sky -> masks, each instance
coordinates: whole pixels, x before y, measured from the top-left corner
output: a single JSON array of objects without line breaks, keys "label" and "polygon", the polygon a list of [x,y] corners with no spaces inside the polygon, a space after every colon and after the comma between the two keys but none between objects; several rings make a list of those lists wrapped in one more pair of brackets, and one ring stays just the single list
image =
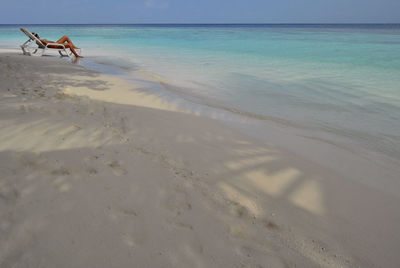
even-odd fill
[{"label": "sky", "polygon": [[0,24],[64,24],[97,23],[400,23],[400,0],[55,0],[0,0]]}]

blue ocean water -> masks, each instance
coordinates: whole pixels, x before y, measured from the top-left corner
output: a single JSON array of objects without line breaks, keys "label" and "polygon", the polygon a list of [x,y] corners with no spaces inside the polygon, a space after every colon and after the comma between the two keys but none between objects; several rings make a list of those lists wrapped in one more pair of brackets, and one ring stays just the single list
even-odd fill
[{"label": "blue ocean water", "polygon": [[[48,39],[56,39],[67,33],[83,50],[88,59],[112,65],[121,65],[126,69],[141,69],[161,77],[173,88],[175,93],[193,101],[264,121],[300,129],[306,129],[318,135],[329,134],[332,141],[356,144],[395,159],[400,160],[400,25],[243,25],[30,25],[24,26]],[[2,25],[0,29],[0,47],[15,47],[23,42],[25,38],[16,25]]]}]

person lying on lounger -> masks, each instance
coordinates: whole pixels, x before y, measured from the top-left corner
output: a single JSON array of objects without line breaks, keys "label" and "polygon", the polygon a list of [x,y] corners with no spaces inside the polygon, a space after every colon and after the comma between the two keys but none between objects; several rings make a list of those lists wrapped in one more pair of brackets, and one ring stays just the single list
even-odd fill
[{"label": "person lying on lounger", "polygon": [[[31,33],[35,36],[45,45],[46,45],[49,43],[58,43],[64,45],[65,48],[69,48],[74,55],[78,58],[83,58],[82,56],[78,55],[78,54],[75,49],[80,49],[74,45],[69,37],[65,35],[55,42],[50,40],[45,39],[41,39],[37,33]],[[50,48],[60,48],[60,46],[54,45],[49,45]]]}]

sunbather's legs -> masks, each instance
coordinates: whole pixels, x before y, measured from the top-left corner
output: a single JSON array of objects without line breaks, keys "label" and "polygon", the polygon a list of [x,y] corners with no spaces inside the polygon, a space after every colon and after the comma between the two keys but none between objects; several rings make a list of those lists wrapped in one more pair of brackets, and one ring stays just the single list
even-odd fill
[{"label": "sunbather's legs", "polygon": [[69,37],[65,35],[66,36],[61,37],[58,41],[57,39],[57,43],[63,44],[66,48],[70,48],[71,52],[78,58],[78,57],[82,57],[83,56],[79,56],[75,50],[75,49],[79,48],[75,46],[72,42]]},{"label": "sunbather's legs", "polygon": [[61,37],[58,41],[57,39],[57,43],[63,44],[66,43],[70,45],[71,47],[76,48],[77,48],[72,42],[69,37],[65,35],[66,36]]},{"label": "sunbather's legs", "polygon": [[75,50],[76,47],[74,46],[69,45],[71,44],[64,44],[65,48],[69,48],[71,51],[75,56],[75,57],[79,58],[83,58],[82,56],[78,55],[78,54]]},{"label": "sunbather's legs", "polygon": [[[69,48],[74,55],[78,58],[83,58],[83,57],[79,55],[76,51],[74,47],[69,44],[62,44],[65,48]],[[47,46],[50,48],[54,48],[58,49],[62,48],[61,45],[51,45]]]}]

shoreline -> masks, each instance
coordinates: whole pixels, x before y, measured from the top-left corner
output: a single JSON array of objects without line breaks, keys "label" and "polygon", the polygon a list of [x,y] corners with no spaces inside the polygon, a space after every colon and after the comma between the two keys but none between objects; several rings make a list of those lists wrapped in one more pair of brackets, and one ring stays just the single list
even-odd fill
[{"label": "shoreline", "polygon": [[[233,267],[237,265],[283,267],[288,266],[315,267],[394,266],[399,261],[396,250],[400,241],[396,232],[400,217],[397,207],[399,198],[369,187],[271,143],[247,135],[212,119],[183,112],[155,96],[138,91],[131,85],[115,78],[93,72],[52,57],[39,58],[0,54],[1,79],[1,167],[2,176],[0,192],[4,202],[0,203],[4,213],[0,216],[6,222],[0,242],[0,265],[23,265],[27,263],[42,263],[49,267],[124,266],[134,263],[138,266],[205,267]],[[138,89],[150,85],[144,82],[136,85]]]},{"label": "shoreline", "polygon": [[[143,80],[152,85],[148,87],[141,87],[144,92],[156,96],[177,108],[193,114],[215,119],[227,126],[259,140],[276,145],[283,149],[320,165],[350,179],[399,198],[400,180],[397,179],[397,172],[399,172],[400,158],[370,148],[366,148],[352,141],[343,139],[345,137],[339,137],[334,133],[324,132],[317,128],[300,124],[277,117],[269,117],[211,103],[197,96],[182,91],[165,78],[141,69],[137,66],[131,68],[125,64],[118,64],[118,62],[105,61],[94,61],[99,65],[95,68],[89,64],[81,63],[84,67],[121,79],[132,85]],[[385,174],[380,181],[375,180]]]}]

